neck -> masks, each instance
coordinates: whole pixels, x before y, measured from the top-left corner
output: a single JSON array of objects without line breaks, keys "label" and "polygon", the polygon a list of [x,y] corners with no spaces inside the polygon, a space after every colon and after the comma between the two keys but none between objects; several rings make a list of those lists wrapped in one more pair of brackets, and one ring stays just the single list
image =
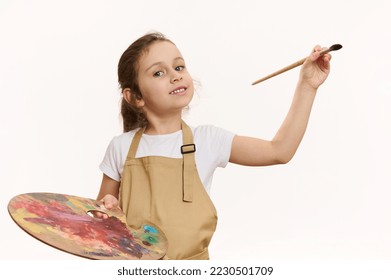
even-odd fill
[{"label": "neck", "polygon": [[175,117],[159,118],[149,117],[148,120],[148,124],[144,133],[146,134],[153,135],[169,134],[180,130],[181,128],[181,120],[182,122],[181,116],[173,116]]}]

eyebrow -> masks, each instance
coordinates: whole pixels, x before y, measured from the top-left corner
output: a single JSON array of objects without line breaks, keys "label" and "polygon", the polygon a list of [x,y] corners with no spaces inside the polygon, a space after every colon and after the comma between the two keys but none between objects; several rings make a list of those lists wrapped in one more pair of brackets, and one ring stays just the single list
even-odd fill
[{"label": "eyebrow", "polygon": [[[145,71],[146,72],[153,67],[157,65],[160,65],[165,63],[160,61],[158,62],[156,62],[149,66]],[[175,57],[173,61],[181,60],[183,61],[185,60],[181,57]]]}]

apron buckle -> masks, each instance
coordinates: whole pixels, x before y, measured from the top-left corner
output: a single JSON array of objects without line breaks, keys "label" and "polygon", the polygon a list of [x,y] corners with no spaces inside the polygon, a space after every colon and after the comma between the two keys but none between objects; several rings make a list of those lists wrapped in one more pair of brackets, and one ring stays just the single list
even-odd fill
[{"label": "apron buckle", "polygon": [[185,144],[187,145],[182,145],[181,148],[181,153],[183,154],[194,153],[196,151],[196,147],[195,144]]}]

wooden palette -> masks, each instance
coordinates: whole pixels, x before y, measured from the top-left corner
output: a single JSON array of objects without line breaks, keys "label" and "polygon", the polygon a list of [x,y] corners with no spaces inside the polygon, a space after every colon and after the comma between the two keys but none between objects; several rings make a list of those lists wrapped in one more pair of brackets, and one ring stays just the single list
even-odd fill
[{"label": "wooden palette", "polygon": [[[83,257],[93,259],[111,259],[154,260],[163,258],[167,251],[168,243],[164,233],[155,225],[148,223],[143,224],[139,229],[134,229],[127,226],[125,215],[119,208],[108,210],[104,207],[102,202],[96,200],[63,194],[49,193],[28,193],[16,196],[9,201],[8,210],[14,221],[26,232],[45,243],[61,250]],[[105,219],[95,218],[90,212],[97,211],[106,213],[109,217]]]}]

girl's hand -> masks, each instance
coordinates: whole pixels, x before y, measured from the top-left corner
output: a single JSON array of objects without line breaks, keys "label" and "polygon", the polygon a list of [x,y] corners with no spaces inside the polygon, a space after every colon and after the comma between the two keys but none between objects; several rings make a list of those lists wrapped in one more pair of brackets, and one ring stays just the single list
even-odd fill
[{"label": "girl's hand", "polygon": [[[120,182],[114,180],[107,176],[108,175],[103,174],[102,182],[101,185],[99,193],[96,200],[101,200],[99,201],[103,202],[103,206],[107,209],[111,209],[118,206],[118,202],[119,192]],[[101,212],[95,211],[97,213],[94,213],[94,217],[103,219],[107,219],[108,215]]]},{"label": "girl's hand", "polygon": [[[108,194],[104,196],[100,201],[102,201],[105,208],[109,210],[113,208],[118,206],[118,199],[114,196],[110,194]],[[108,217],[108,215],[98,211],[97,210],[94,214],[95,217],[98,218],[103,219],[107,219]]]},{"label": "girl's hand", "polygon": [[106,209],[110,210],[111,209],[118,206],[118,199],[114,196],[110,194],[106,194],[101,200],[103,203]]},{"label": "girl's hand", "polygon": [[308,84],[311,88],[317,89],[327,78],[330,71],[330,63],[331,57],[330,53],[325,54],[320,57],[320,51],[323,49],[319,45],[315,46],[313,51],[310,55],[306,60],[303,65],[300,72],[300,82]]}]

